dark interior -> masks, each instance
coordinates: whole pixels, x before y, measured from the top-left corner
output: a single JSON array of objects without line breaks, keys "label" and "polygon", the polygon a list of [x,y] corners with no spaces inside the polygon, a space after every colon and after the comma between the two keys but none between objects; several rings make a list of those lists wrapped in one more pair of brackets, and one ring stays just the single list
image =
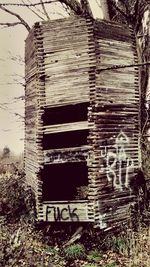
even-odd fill
[{"label": "dark interior", "polygon": [[80,163],[74,163],[58,164],[45,166],[45,167],[42,173],[43,179],[43,201],[62,200],[72,200],[76,199],[77,194],[77,187],[82,186],[86,186],[88,185],[87,172],[87,168],[86,163]]},{"label": "dark interior", "polygon": [[[84,188],[88,186],[88,178],[87,167],[86,162],[58,163],[57,164],[45,165],[41,175],[43,180],[43,201],[49,201],[69,200],[82,199]],[[45,114],[44,112],[43,119],[44,125],[52,125],[59,124],[76,122],[81,121],[87,121],[87,111],[88,103],[80,103],[82,104],[70,105],[45,109]],[[44,150],[54,149],[79,147],[87,144],[87,138],[89,133],[88,129],[86,130],[78,130],[62,132],[54,133],[43,136],[43,146]]]},{"label": "dark interior", "polygon": [[52,134],[44,135],[43,140],[43,146],[44,150],[61,148],[78,147],[84,145],[88,144],[87,143],[88,130],[77,130],[79,131],[75,131],[56,133]]},{"label": "dark interior", "polygon": [[43,117],[44,125],[51,125],[67,123],[81,121],[86,121],[87,119],[87,109],[88,103],[79,103],[81,104],[63,106],[59,107],[50,108],[46,109],[44,114]]}]

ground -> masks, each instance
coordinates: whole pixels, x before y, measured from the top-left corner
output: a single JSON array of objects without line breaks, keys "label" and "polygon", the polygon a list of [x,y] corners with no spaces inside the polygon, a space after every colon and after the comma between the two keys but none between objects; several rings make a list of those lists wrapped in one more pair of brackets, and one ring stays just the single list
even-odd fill
[{"label": "ground", "polygon": [[35,222],[34,211],[34,198],[31,191],[24,186],[24,173],[20,170],[16,170],[10,176],[2,175],[0,179],[0,188],[1,186],[0,198],[0,266],[9,267],[13,266],[40,267],[127,267],[150,267],[150,235],[149,212],[144,210],[142,215],[136,211],[135,218],[136,223],[133,227],[133,221],[127,222],[121,229],[116,229],[112,232],[105,232],[94,229],[92,225],[88,224],[82,226],[83,228],[80,239],[69,245],[67,245],[74,233],[81,225],[69,224],[45,224]]}]

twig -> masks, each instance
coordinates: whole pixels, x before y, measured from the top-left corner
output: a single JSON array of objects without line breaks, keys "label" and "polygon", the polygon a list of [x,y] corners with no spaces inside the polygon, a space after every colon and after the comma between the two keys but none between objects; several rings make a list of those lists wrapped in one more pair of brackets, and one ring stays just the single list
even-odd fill
[{"label": "twig", "polygon": [[101,8],[101,6],[99,0],[96,0],[97,5]]},{"label": "twig", "polygon": [[143,136],[144,131],[147,125],[148,119],[149,119],[149,115],[147,109],[146,110],[146,120],[143,127],[141,132],[141,136]]},{"label": "twig", "polygon": [[[33,7],[27,6],[28,9],[39,18],[42,20],[43,20],[45,19],[41,17],[36,11],[31,8]],[[23,0],[21,1],[25,4]]]},{"label": "twig", "polygon": [[78,15],[79,15],[83,14],[83,10],[81,4],[76,0],[61,0],[59,1],[65,4]]},{"label": "twig", "polygon": [[113,0],[110,0],[113,7],[125,18],[126,18],[127,22],[129,18],[127,14],[120,9],[116,4],[116,2],[115,4]]},{"label": "twig", "polygon": [[8,9],[3,6],[2,5],[1,3],[0,5],[0,9],[10,14],[11,15],[16,17],[20,22],[20,24],[24,25],[27,30],[30,31],[30,28],[26,21],[18,14]]},{"label": "twig", "polygon": [[63,247],[69,246],[75,242],[75,241],[80,239],[83,233],[83,227],[82,226],[78,228],[69,241],[66,241],[68,242],[64,244]]},{"label": "twig", "polygon": [[43,9],[44,13],[48,20],[50,20],[50,18],[46,10],[43,0],[40,0],[41,5]]},{"label": "twig", "polygon": [[0,21],[0,26],[5,26],[2,28],[8,27],[12,27],[18,25],[22,25],[22,23],[20,22],[15,22],[11,23],[5,22],[7,23],[1,23]]},{"label": "twig", "polygon": [[[41,14],[42,15],[46,15],[36,6],[34,6],[34,10],[35,10]],[[29,4],[32,4],[30,0],[28,0]]]},{"label": "twig", "polygon": [[93,17],[92,11],[89,3],[88,0],[81,0],[81,2],[80,0],[81,4],[84,14],[89,15],[91,17]]},{"label": "twig", "polygon": [[66,7],[66,4],[62,3],[61,3],[63,11],[64,9],[69,16],[70,14],[70,10],[67,5]]},{"label": "twig", "polygon": [[[12,6],[25,7],[29,7],[27,6],[32,7],[37,6],[42,4],[39,2],[37,3],[26,4],[20,3],[1,3],[0,5],[5,6]],[[44,4],[48,4],[58,2],[58,0],[51,0],[47,1],[43,1]]]}]

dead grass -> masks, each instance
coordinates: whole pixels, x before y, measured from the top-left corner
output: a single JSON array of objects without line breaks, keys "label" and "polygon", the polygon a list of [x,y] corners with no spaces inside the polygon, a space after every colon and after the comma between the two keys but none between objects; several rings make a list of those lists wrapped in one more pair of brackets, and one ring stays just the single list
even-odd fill
[{"label": "dead grass", "polygon": [[[1,262],[1,266],[10,267],[24,266],[29,267],[47,267],[92,267],[90,266],[99,267],[150,267],[150,227],[148,227],[141,229],[137,232],[129,231],[128,229],[127,236],[122,237],[122,234],[115,239],[119,238],[118,246],[116,250],[116,243],[112,244],[109,249],[103,250],[95,248],[95,244],[93,244],[94,250],[89,250],[81,244],[82,248],[84,248],[84,258],[81,254],[78,259],[76,251],[79,250],[79,243],[73,245],[71,250],[71,254],[72,258],[70,260],[70,254],[66,256],[62,244],[58,244],[57,240],[53,241],[54,245],[50,245],[47,238],[44,237],[43,230],[33,227],[33,225],[25,223],[20,221],[20,222],[13,224],[4,223],[0,229],[1,241],[0,240]],[[49,240],[55,239],[53,234],[53,236],[49,235]],[[79,253],[82,254],[82,249]],[[73,256],[75,253],[75,259]]]},{"label": "dead grass", "polygon": [[[101,232],[97,240],[93,228],[91,230],[91,235],[87,228],[88,237],[87,242],[81,238],[80,245],[75,243],[71,251],[71,258],[63,252],[64,236],[66,234],[66,239],[70,238],[64,230],[63,236],[61,230],[60,232],[53,227],[49,232],[50,226],[47,229],[45,226],[37,228],[33,223],[32,218],[34,205],[33,196],[29,194],[29,191],[25,191],[24,184],[23,183],[24,179],[23,174],[12,174],[11,177],[6,177],[0,180],[1,189],[0,200],[1,203],[0,208],[0,266],[9,267],[25,266],[26,267],[90,267],[150,267],[150,226],[141,224],[141,218],[138,212],[135,216],[135,220],[138,221],[138,230],[134,231],[130,223],[126,226],[127,230],[124,229],[120,234],[111,233],[111,235],[102,239]],[[102,241],[105,246],[100,245]],[[23,201],[25,197],[27,201]],[[13,217],[18,217],[17,220]],[[80,257],[77,256],[78,253]]]},{"label": "dead grass", "polygon": [[128,231],[128,238],[127,236],[129,251],[125,250],[123,251],[123,255],[125,255],[125,256],[129,254],[129,267],[149,267],[150,265],[150,227],[144,229],[140,228],[138,232]]}]

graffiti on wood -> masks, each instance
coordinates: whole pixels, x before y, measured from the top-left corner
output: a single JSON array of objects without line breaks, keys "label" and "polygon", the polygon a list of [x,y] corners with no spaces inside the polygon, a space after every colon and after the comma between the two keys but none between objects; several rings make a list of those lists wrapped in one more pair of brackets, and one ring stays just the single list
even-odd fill
[{"label": "graffiti on wood", "polygon": [[84,221],[88,221],[87,208],[87,203],[73,203],[69,202],[65,203],[56,203],[52,202],[48,204],[45,204],[45,215],[46,221],[57,222],[73,222]]},{"label": "graffiti on wood", "polygon": [[62,208],[54,206],[47,206],[46,213],[46,221],[48,221],[48,217],[51,213],[53,217],[55,222],[66,221],[73,221],[71,222],[79,221],[79,218],[76,212],[77,212],[77,208],[71,209],[70,205],[67,206],[69,207]]},{"label": "graffiti on wood", "polygon": [[102,148],[104,149],[101,149],[101,155],[100,155],[104,160],[104,167],[103,169],[106,173],[106,177],[107,175],[108,182],[112,182],[114,188],[118,189],[122,191],[124,188],[128,188],[129,184],[129,175],[130,171],[133,171],[134,167],[134,162],[127,151],[127,148],[129,144],[129,139],[126,134],[121,131],[116,138],[115,143],[112,147],[106,146]]},{"label": "graffiti on wood", "polygon": [[88,155],[87,151],[63,151],[59,152],[61,151],[56,152],[57,151],[50,153],[51,152],[46,152],[45,155],[45,163],[51,164],[60,163],[77,162],[84,162],[88,160]]}]

